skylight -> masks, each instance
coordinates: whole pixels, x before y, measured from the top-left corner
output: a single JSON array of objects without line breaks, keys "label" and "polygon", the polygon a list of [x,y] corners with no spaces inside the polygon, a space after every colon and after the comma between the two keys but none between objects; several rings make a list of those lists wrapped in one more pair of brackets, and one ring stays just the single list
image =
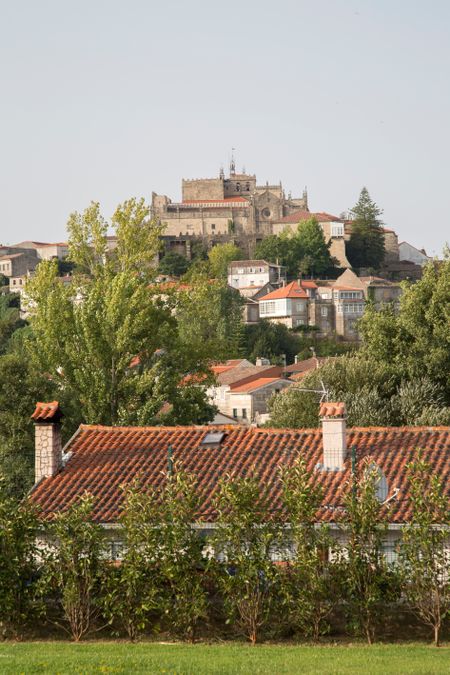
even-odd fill
[{"label": "skylight", "polygon": [[219,447],[225,435],[225,432],[208,432],[203,438],[199,445],[202,447],[209,448]]}]

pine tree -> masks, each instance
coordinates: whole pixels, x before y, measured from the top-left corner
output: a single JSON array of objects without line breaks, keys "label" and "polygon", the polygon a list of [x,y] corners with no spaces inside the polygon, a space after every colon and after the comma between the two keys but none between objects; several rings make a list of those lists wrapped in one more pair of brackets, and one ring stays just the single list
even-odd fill
[{"label": "pine tree", "polygon": [[378,269],[382,263],[385,255],[384,235],[381,226],[383,222],[379,219],[383,212],[370,197],[367,188],[363,187],[357,203],[351,211],[353,218],[351,236],[346,248],[347,256],[352,266],[356,268],[371,268]]}]

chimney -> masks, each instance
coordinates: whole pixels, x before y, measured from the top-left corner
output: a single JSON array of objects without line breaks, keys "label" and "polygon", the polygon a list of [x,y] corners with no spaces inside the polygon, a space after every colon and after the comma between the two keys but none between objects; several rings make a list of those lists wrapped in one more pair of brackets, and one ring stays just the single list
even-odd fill
[{"label": "chimney", "polygon": [[322,423],[323,449],[323,470],[339,470],[343,469],[347,452],[346,435],[346,415],[345,404],[341,402],[337,403],[325,402],[321,404],[319,413]]},{"label": "chimney", "polygon": [[62,416],[58,401],[53,401],[48,403],[42,402],[37,402],[35,411],[31,417],[35,424],[35,483],[39,482],[42,478],[54,475],[60,467],[62,462],[62,448],[60,420]]}]

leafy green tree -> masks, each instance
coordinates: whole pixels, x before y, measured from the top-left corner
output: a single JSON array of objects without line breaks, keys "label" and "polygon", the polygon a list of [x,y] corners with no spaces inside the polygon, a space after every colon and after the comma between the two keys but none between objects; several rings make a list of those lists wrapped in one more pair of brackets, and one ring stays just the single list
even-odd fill
[{"label": "leafy green tree", "polygon": [[[117,246],[112,256],[107,255],[106,224],[100,214],[98,204],[93,204],[82,214],[73,214],[69,223],[69,247],[71,258],[82,273],[74,274],[72,284],[64,285],[58,279],[55,261],[43,261],[27,286],[34,339],[29,343],[33,356],[43,372],[48,372],[64,396],[78,404],[73,406],[77,413],[76,426],[80,422],[111,424],[122,423],[158,423],[157,413],[165,403],[172,404],[172,421],[193,422],[208,419],[211,413],[204,391],[191,385],[179,392],[177,386],[186,373],[206,370],[206,363],[199,364],[198,354],[193,355],[190,346],[180,338],[179,326],[170,306],[151,283],[154,273],[152,263],[158,250],[160,227],[147,219],[148,209],[142,201],[130,200],[117,208],[113,218],[117,236]],[[129,368],[136,357],[146,364],[147,368]],[[177,403],[180,403],[180,420],[176,419]],[[170,362],[171,368],[161,367]],[[175,363],[182,369],[176,372]]]},{"label": "leafy green tree", "polygon": [[101,588],[103,584],[105,569],[104,559],[105,555],[103,533],[102,527],[92,520],[93,499],[85,494],[65,512],[58,513],[48,527],[47,533],[51,544],[46,553],[42,576],[40,580],[41,592],[46,599],[54,598],[62,613],[62,623],[57,623],[77,642],[95,628],[95,623],[101,612]]},{"label": "leafy green tree", "polygon": [[2,273],[0,273],[0,287],[5,286],[7,286],[9,283],[9,277],[8,277]]},{"label": "leafy green tree", "polygon": [[280,582],[279,573],[272,559],[281,546],[282,529],[279,520],[271,510],[271,501],[269,495],[270,486],[261,487],[257,476],[250,475],[242,478],[234,478],[229,476],[222,480],[218,497],[216,501],[217,517],[217,526],[213,542],[217,560],[217,582],[223,598],[228,623],[232,624],[246,636],[253,645],[257,642],[261,631],[273,617],[279,601]]},{"label": "leafy green tree", "polygon": [[281,238],[276,235],[270,235],[263,238],[257,245],[255,251],[255,259],[260,259],[275,263],[284,265],[287,257],[288,243],[286,238]]},{"label": "leafy green tree", "polygon": [[212,247],[208,253],[208,257],[210,265],[211,274],[213,278],[222,279],[227,279],[228,271],[228,266],[232,261],[241,260],[243,257],[243,250],[231,242],[228,243],[218,244]]},{"label": "leafy green tree", "polygon": [[9,489],[5,491],[2,482],[0,488],[0,629],[4,634],[17,636],[25,625],[32,617],[36,608],[35,603],[35,582],[37,571],[36,543],[37,529],[37,519],[35,511],[26,500],[19,505],[16,500],[8,496]]},{"label": "leafy green tree", "polygon": [[371,307],[367,309],[360,323],[360,330],[363,342],[362,350],[365,357],[371,357],[379,362],[392,364],[403,373],[404,379],[413,380],[426,376],[444,388],[447,405],[450,405],[450,252],[446,248],[442,261],[431,263],[425,266],[422,279],[414,284],[404,284],[398,313],[394,312],[390,306],[378,311]]},{"label": "leafy green tree", "polygon": [[281,363],[281,356],[285,355],[288,363],[292,362],[300,347],[301,341],[299,336],[289,331],[287,327],[282,324],[275,324],[266,320],[262,320],[255,324],[246,325],[244,329],[243,340],[243,353],[246,358],[254,362],[256,358],[261,357],[269,359],[273,362],[277,361]]},{"label": "leafy green tree", "polygon": [[242,306],[243,301],[238,291],[229,287],[224,280],[212,281],[200,278],[185,288],[181,287],[180,291],[175,294],[175,311],[179,329],[180,339],[184,344],[189,345],[189,352],[194,362],[203,363],[207,360],[221,360],[239,356],[243,335]]},{"label": "leafy green tree", "polygon": [[166,275],[179,277],[185,274],[189,267],[189,262],[186,257],[178,253],[170,251],[164,255],[159,264],[159,272]]},{"label": "leafy green tree", "polygon": [[423,452],[419,452],[415,461],[409,464],[408,468],[411,472],[410,482],[411,518],[403,528],[400,546],[400,558],[403,580],[403,588],[408,604],[419,619],[433,630],[435,646],[439,646],[442,627],[450,614],[450,563],[447,546],[450,521],[447,497],[440,477],[431,473],[431,466],[424,460]]},{"label": "leafy green tree", "polygon": [[305,390],[300,386],[294,385],[271,397],[268,404],[270,419],[266,426],[277,428],[312,428],[318,426],[319,421],[318,414],[319,401],[320,395]]},{"label": "leafy green tree", "polygon": [[291,624],[298,628],[307,636],[312,636],[315,641],[329,628],[327,621],[335,605],[338,588],[334,565],[328,561],[328,551],[333,543],[326,527],[317,528],[317,514],[322,501],[322,490],[314,481],[313,477],[307,469],[304,459],[300,458],[290,467],[283,469],[281,476],[283,491],[283,501],[288,529],[289,544],[292,552],[287,564],[285,588],[287,607]]},{"label": "leafy green tree", "polygon": [[382,224],[380,218],[382,211],[371,199],[367,188],[363,187],[360,194],[358,201],[351,211],[353,218],[351,235],[346,247],[347,256],[352,266],[356,268],[368,268],[379,269],[384,259],[385,253],[384,234],[380,224]]},{"label": "leafy green tree", "polygon": [[304,275],[320,277],[334,273],[337,262],[331,255],[329,250],[330,244],[325,242],[325,240],[322,229],[316,218],[312,217],[313,218],[300,222],[294,235],[295,239],[298,243],[297,247],[299,256],[298,271]]},{"label": "leafy green tree", "polygon": [[387,523],[382,506],[377,496],[377,486],[380,478],[377,468],[365,462],[358,475],[353,474],[350,493],[345,498],[346,511],[341,525],[346,541],[340,556],[340,565],[342,572],[342,581],[347,607],[349,622],[354,631],[365,636],[369,645],[375,641],[377,623],[385,609],[385,603],[395,598],[396,589],[395,578],[381,549],[387,528]]},{"label": "leafy green tree", "polygon": [[164,614],[172,631],[194,642],[199,621],[207,616],[207,601],[202,572],[205,567],[205,559],[203,555],[203,543],[198,533],[192,526],[196,523],[199,500],[195,478],[175,463],[173,470],[168,472],[166,480],[158,499],[159,515],[159,523],[157,527],[157,545],[153,551],[158,560],[158,567],[163,583],[162,605]]},{"label": "leafy green tree", "polygon": [[8,350],[10,339],[15,331],[24,326],[26,322],[20,318],[19,301],[19,295],[7,293],[8,294],[0,295],[0,355]]},{"label": "leafy green tree", "polygon": [[123,554],[119,565],[112,567],[107,579],[105,591],[103,612],[110,623],[122,626],[131,640],[135,641],[149,624],[152,613],[160,610],[162,582],[159,567],[158,542],[155,546],[154,540],[160,521],[160,514],[154,495],[143,491],[137,480],[126,488],[123,511],[120,518]]},{"label": "leafy green tree", "polygon": [[3,490],[9,497],[20,500],[32,485],[34,476],[34,433],[33,424],[30,418],[37,400],[52,400],[55,396],[55,387],[46,374],[37,369],[25,353],[17,350],[0,356],[0,380],[2,384],[0,388],[0,479],[3,479]]}]

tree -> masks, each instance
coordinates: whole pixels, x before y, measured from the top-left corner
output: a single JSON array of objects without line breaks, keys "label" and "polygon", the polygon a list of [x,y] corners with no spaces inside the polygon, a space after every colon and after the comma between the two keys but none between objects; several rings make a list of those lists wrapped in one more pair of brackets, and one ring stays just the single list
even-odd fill
[{"label": "tree", "polygon": [[25,326],[26,322],[20,318],[19,301],[19,295],[8,293],[0,296],[0,355],[8,350],[10,339],[15,331],[24,326]]},{"label": "tree", "polygon": [[26,354],[17,349],[0,357],[0,380],[2,384],[0,391],[0,476],[4,481],[2,490],[10,497],[18,501],[23,497],[34,482],[34,428],[30,417],[38,400],[52,400],[55,396],[55,387],[46,374],[41,372],[29,358]]},{"label": "tree", "polygon": [[319,396],[316,394],[305,390],[300,386],[293,385],[278,394],[271,397],[268,404],[270,419],[266,426],[277,428],[310,428],[318,426],[319,420],[318,416]]},{"label": "tree", "polygon": [[358,475],[352,474],[351,492],[345,498],[345,513],[341,525],[346,541],[340,556],[340,564],[342,572],[342,580],[351,628],[358,633],[362,633],[366,638],[369,645],[375,641],[377,621],[384,610],[384,604],[394,597],[395,590],[394,575],[390,570],[382,551],[382,545],[387,527],[387,523],[382,506],[377,496],[377,487],[380,477],[376,467],[365,462]]},{"label": "tree", "polygon": [[103,611],[110,623],[116,622],[123,626],[130,640],[135,641],[148,625],[152,611],[159,610],[162,584],[158,566],[159,558],[157,545],[154,545],[155,534],[159,525],[159,511],[153,494],[143,491],[137,480],[125,488],[124,505],[120,519],[123,548],[123,555],[118,566],[111,569],[107,581]]},{"label": "tree", "polygon": [[371,199],[367,188],[363,187],[360,193],[358,201],[351,211],[353,218],[351,225],[352,229],[350,239],[346,247],[347,256],[352,266],[356,268],[360,268],[364,267],[368,268],[379,269],[384,259],[385,253],[384,235],[381,226],[381,221],[379,217],[383,212]]},{"label": "tree", "polygon": [[286,512],[286,520],[291,556],[288,560],[285,585],[287,605],[291,623],[302,631],[306,635],[317,641],[322,633],[328,629],[327,620],[335,605],[338,588],[333,564],[328,562],[328,552],[332,542],[328,530],[324,527],[317,528],[317,514],[322,502],[322,490],[314,481],[313,477],[307,469],[304,459],[300,458],[290,467],[283,469],[281,476],[283,495],[283,502]]},{"label": "tree", "polygon": [[389,306],[377,312],[374,308],[368,307],[360,323],[360,330],[363,342],[362,350],[365,357],[371,357],[379,362],[390,363],[402,371],[405,378],[413,380],[426,376],[443,387],[447,405],[450,405],[450,251],[446,248],[442,261],[431,263],[425,266],[422,279],[414,284],[404,284],[398,312],[394,312]]},{"label": "tree", "polygon": [[35,607],[35,584],[37,569],[36,545],[37,525],[37,519],[35,511],[27,500],[18,505],[16,500],[8,496],[8,490],[4,491],[4,485],[0,482],[0,625],[7,633],[18,634],[25,623],[32,618]]},{"label": "tree", "polygon": [[445,620],[450,614],[450,564],[447,546],[450,522],[447,497],[440,477],[431,473],[431,467],[425,460],[422,452],[419,452],[416,460],[407,466],[411,473],[410,484],[411,517],[408,524],[403,527],[400,549],[400,558],[403,580],[403,587],[408,604],[419,619],[433,630],[435,646],[439,646],[441,630]]},{"label": "tree", "polygon": [[93,502],[91,497],[85,494],[66,511],[58,513],[48,527],[48,535],[51,547],[47,552],[41,584],[41,593],[47,597],[53,595],[62,612],[62,624],[58,624],[77,642],[93,629],[95,623],[101,612],[100,590],[104,573],[104,554],[103,531],[101,526],[92,521]]},{"label": "tree", "polygon": [[282,531],[279,520],[271,511],[269,494],[270,486],[261,487],[257,476],[252,475],[240,478],[226,477],[221,482],[219,494],[215,504],[217,511],[217,527],[213,542],[217,563],[217,581],[224,600],[227,622],[233,623],[254,645],[257,641],[261,630],[273,616],[279,599],[279,574],[272,558],[280,548]]},{"label": "tree", "polygon": [[207,360],[216,361],[239,356],[243,337],[242,305],[243,301],[238,291],[229,287],[225,280],[212,280],[199,278],[195,282],[191,282],[188,287],[182,287],[175,293],[175,313],[179,328],[180,339],[184,344],[189,345],[189,351],[193,361],[201,364]]},{"label": "tree", "polygon": [[337,265],[337,261],[333,259],[329,251],[330,243],[326,243],[322,229],[316,218],[312,217],[310,219],[300,222],[294,235],[295,240],[298,241],[298,252],[299,257],[298,270],[301,274],[305,275],[322,277],[325,275],[333,274]]},{"label": "tree", "polygon": [[164,255],[159,264],[159,272],[166,275],[179,277],[185,274],[189,267],[189,262],[186,257],[175,252],[169,251]]},{"label": "tree", "polygon": [[180,465],[175,464],[168,472],[158,500],[159,514],[159,522],[157,528],[157,545],[153,552],[157,557],[164,590],[162,598],[164,614],[174,632],[194,641],[199,620],[207,616],[207,602],[203,579],[203,571],[205,567],[205,559],[203,555],[203,543],[193,526],[196,521],[199,503],[195,477],[183,471]]},{"label": "tree", "polygon": [[[189,345],[180,339],[178,323],[169,304],[151,282],[154,274],[152,263],[159,247],[159,226],[145,219],[149,209],[140,201],[130,200],[117,208],[113,218],[117,235],[117,247],[111,257],[106,252],[106,224],[100,214],[98,204],[91,205],[83,214],[73,214],[69,223],[70,236],[69,247],[72,260],[83,273],[74,274],[72,284],[64,285],[58,280],[56,265],[53,261],[43,261],[27,286],[34,338],[30,343],[30,350],[43,372],[48,372],[64,396],[74,401],[77,413],[76,426],[81,422],[110,424],[133,423],[139,417],[140,423],[158,423],[157,415],[163,405],[181,402],[183,423],[202,420],[211,414],[204,391],[186,386],[180,397],[177,386],[186,373],[206,370],[208,364],[199,362],[197,354],[193,356]],[[147,364],[145,369],[129,367],[136,357]],[[175,396],[173,400],[167,399],[168,394]],[[171,368],[161,367],[170,362]],[[175,363],[182,369],[176,372]]]},{"label": "tree", "polygon": [[212,247],[208,253],[208,257],[210,265],[211,274],[213,278],[222,279],[227,279],[228,271],[228,265],[233,261],[242,260],[244,251],[230,241],[229,243],[218,244]]},{"label": "tree", "polygon": [[243,351],[245,358],[254,361],[259,357],[269,358],[272,362],[278,361],[282,362],[282,356],[285,355],[287,362],[293,362],[294,358],[298,351],[301,343],[301,338],[297,335],[290,332],[288,328],[282,324],[275,324],[265,320],[261,320],[257,324],[244,326],[244,346]]},{"label": "tree", "polygon": [[259,259],[278,264],[285,264],[287,253],[287,238],[283,239],[276,235],[270,235],[263,238],[257,245],[255,251],[255,259]]}]

